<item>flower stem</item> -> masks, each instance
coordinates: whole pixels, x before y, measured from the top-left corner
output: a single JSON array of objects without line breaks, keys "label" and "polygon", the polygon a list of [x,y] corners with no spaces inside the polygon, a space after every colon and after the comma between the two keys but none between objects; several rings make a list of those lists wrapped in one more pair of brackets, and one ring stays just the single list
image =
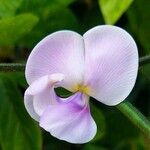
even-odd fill
[{"label": "flower stem", "polygon": [[[25,64],[19,63],[0,63],[0,71],[6,72],[17,71],[24,71],[25,69]],[[141,67],[142,65],[150,63],[150,55],[146,55],[146,56],[140,58],[139,61]]]},{"label": "flower stem", "polygon": [[19,63],[0,63],[0,71],[5,72],[11,72],[20,71],[24,71],[25,69],[25,64]]},{"label": "flower stem", "polygon": [[139,111],[130,103],[128,102],[123,102],[121,103],[115,107],[120,110],[129,120],[143,132],[143,134],[149,138],[150,138],[150,123],[148,119]]},{"label": "flower stem", "polygon": [[139,60],[139,62],[140,66],[150,63],[150,55],[148,55],[141,57]]}]

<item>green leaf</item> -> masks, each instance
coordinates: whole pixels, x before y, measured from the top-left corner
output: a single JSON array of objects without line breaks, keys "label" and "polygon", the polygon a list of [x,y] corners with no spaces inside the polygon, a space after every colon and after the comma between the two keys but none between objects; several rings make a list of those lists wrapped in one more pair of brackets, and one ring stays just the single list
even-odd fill
[{"label": "green leaf", "polygon": [[85,150],[107,150],[109,149],[103,148],[103,147],[92,144],[86,144],[84,148],[82,149]]},{"label": "green leaf", "polygon": [[[80,32],[78,33],[83,34],[87,31],[95,26],[97,26],[101,24],[104,24],[105,23],[102,15],[100,11],[99,10],[98,2],[96,1],[90,1],[85,2],[84,6],[83,3],[83,1],[78,1],[79,4],[78,5],[82,8],[79,8],[78,12],[79,11],[77,15],[80,26]],[[80,14],[81,12],[81,16]]]},{"label": "green leaf", "polygon": [[110,24],[115,24],[119,19],[125,11],[126,11],[133,1],[134,0],[99,0],[99,4],[105,21],[105,23]]},{"label": "green leaf", "polygon": [[[31,0],[33,1],[29,0],[23,0],[23,1],[20,8],[19,8],[21,12],[24,11],[28,11],[29,9],[30,13],[32,10],[33,12],[38,11],[44,8],[44,7],[48,7],[51,11],[51,8],[66,7],[75,1],[76,0],[42,0],[44,1],[38,0]],[[36,9],[31,9],[35,7],[36,5]]]},{"label": "green leaf", "polygon": [[117,146],[124,141],[126,142],[127,141],[136,138],[138,138],[140,133],[138,129],[136,128],[135,127],[121,112],[116,109],[115,109],[112,107],[109,108],[107,105],[107,107],[105,106],[103,112],[106,122],[106,133],[104,137],[101,141],[103,143],[100,145],[108,145],[113,148]]},{"label": "green leaf", "polygon": [[94,104],[90,103],[91,111],[91,113],[96,123],[97,127],[97,131],[96,135],[92,141],[93,142],[95,142],[101,139],[105,134],[106,127],[105,123],[105,119],[103,114],[100,108],[97,108]]},{"label": "green leaf", "polygon": [[58,96],[64,98],[71,97],[69,96],[73,95],[73,93],[64,88],[60,87],[56,88],[55,87],[55,91]]},{"label": "green leaf", "polygon": [[149,11],[150,1],[144,1],[144,5],[143,2],[143,0],[135,0],[132,6],[128,9],[127,14],[128,19],[131,30],[136,36],[139,41],[139,45],[143,47],[138,49],[140,50],[140,51],[142,55],[145,55],[149,53],[150,55],[150,41],[149,43],[150,36],[149,29],[150,25],[149,16],[150,18],[149,13]]},{"label": "green leaf", "polygon": [[150,64],[147,64],[143,66],[140,68],[140,73],[142,73],[142,75],[146,78],[149,83],[150,81]]},{"label": "green leaf", "polygon": [[18,88],[16,83],[11,79],[9,74],[0,74],[0,124],[0,147],[4,150],[41,150],[42,141],[41,138],[41,134],[40,130],[35,122],[30,118],[25,109],[23,102],[23,97],[20,90]]},{"label": "green leaf", "polygon": [[17,15],[19,16],[12,17],[5,19],[0,20],[0,45],[12,44],[13,43],[17,41],[15,40],[17,40],[31,31],[33,27],[37,24],[38,20],[38,19],[35,15],[31,14],[23,14],[21,15]]},{"label": "green leaf", "polygon": [[55,7],[59,5],[62,6],[67,6],[76,0],[50,0],[52,1],[47,0],[47,2],[49,5],[53,5],[51,4],[55,5]]},{"label": "green leaf", "polygon": [[[18,87],[20,87],[20,88],[25,90],[28,86],[27,82],[26,81],[24,72],[8,72],[10,73],[7,72],[10,77],[11,77]],[[6,72],[1,72],[0,76],[2,74],[4,74],[6,77]]]},{"label": "green leaf", "polygon": [[2,18],[9,17],[14,15],[18,7],[21,5],[22,1],[23,0],[0,0],[0,18]]},{"label": "green leaf", "polygon": [[[78,30],[79,25],[76,18],[72,12],[67,8],[53,8],[49,9],[47,6],[47,8],[43,8],[42,15],[43,16],[39,16],[40,20],[38,24],[36,26],[34,30],[29,34],[30,38],[31,39],[27,38],[28,37],[23,38],[22,43],[27,46],[32,48],[37,42],[49,34],[56,31],[61,30],[67,29],[76,31],[77,30]],[[38,16],[38,13],[37,14]]]}]

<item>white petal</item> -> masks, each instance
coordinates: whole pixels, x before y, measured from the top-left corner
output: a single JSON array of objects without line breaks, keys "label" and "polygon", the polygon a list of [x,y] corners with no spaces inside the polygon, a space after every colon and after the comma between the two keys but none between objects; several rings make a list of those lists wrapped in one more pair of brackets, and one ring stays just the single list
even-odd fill
[{"label": "white petal", "polygon": [[64,74],[66,78],[65,79],[62,86],[72,91],[74,90],[74,85],[76,84],[80,84],[83,80],[83,76],[84,56],[84,44],[82,36],[81,36],[75,32],[69,31],[58,31],[48,36],[38,43],[31,53],[27,62],[25,74],[26,74],[26,78],[28,83],[30,84],[39,78],[48,74],[60,73]]},{"label": "white petal", "polygon": [[34,96],[33,103],[34,109],[36,113],[40,116],[41,116],[45,109],[50,105],[56,105],[58,102],[58,98],[56,94],[55,93],[54,89],[50,89],[48,88],[46,89],[42,92]]},{"label": "white petal", "polygon": [[34,120],[39,121],[39,116],[35,111],[34,107],[33,106],[33,96],[31,95],[29,95],[25,93],[24,100],[25,107],[27,111]]},{"label": "white petal", "polygon": [[98,26],[88,31],[84,34],[85,52],[86,69],[85,70],[85,84],[89,85],[91,89],[89,94],[101,102],[108,105],[116,105],[122,101],[128,96],[132,89],[135,83],[137,75],[138,67],[138,53],[136,44],[132,37],[124,30],[118,27],[113,26],[109,25],[104,25],[102,26]]},{"label": "white petal", "polygon": [[27,92],[29,95],[35,95],[41,92],[47,88],[47,87],[51,87],[55,85],[55,84],[60,82],[61,81],[65,78],[63,74],[59,73],[54,73],[56,74],[46,75],[39,78],[35,81],[28,87]]},{"label": "white petal", "polygon": [[31,84],[26,91],[25,94],[24,100],[25,106],[28,112],[31,116],[34,119],[38,121],[40,116],[41,116],[44,110],[50,105],[56,104],[58,102],[58,98],[55,93],[54,88],[54,86],[61,82],[64,78],[64,75],[57,73],[58,74],[46,75],[38,79]]}]

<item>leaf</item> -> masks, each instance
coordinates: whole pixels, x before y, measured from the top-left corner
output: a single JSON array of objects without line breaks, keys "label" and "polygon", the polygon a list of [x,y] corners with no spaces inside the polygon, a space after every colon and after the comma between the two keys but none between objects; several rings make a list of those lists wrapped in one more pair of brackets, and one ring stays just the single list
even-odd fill
[{"label": "leaf", "polygon": [[9,72],[9,77],[10,75],[13,80],[17,85],[18,86],[25,89],[29,86],[28,85],[26,81],[24,72]]},{"label": "leaf", "polygon": [[5,46],[0,46],[0,62],[4,62],[9,61],[10,63],[12,59],[13,60],[15,57],[14,50],[13,52],[14,46],[12,45],[3,45]]},{"label": "leaf", "polygon": [[77,15],[80,26],[80,31],[79,33],[83,34],[87,31],[95,26],[97,26],[101,24],[104,24],[104,20],[102,15],[100,11],[99,10],[98,2],[96,1],[85,1],[85,3],[84,5],[84,1],[78,1],[78,3],[79,9],[76,5],[78,13],[75,14]]},{"label": "leaf", "polygon": [[149,43],[150,36],[149,29],[150,25],[149,12],[150,1],[144,1],[144,5],[143,3],[143,0],[135,0],[132,6],[128,9],[127,14],[128,20],[131,30],[136,36],[139,41],[139,45],[143,47],[139,49],[142,54],[142,55],[146,55],[146,54],[150,53],[150,41]]},{"label": "leaf", "polygon": [[66,98],[71,96],[72,94],[73,96],[73,93],[64,88],[60,87],[56,87],[58,88],[55,88],[55,92],[59,97]]},{"label": "leaf", "polygon": [[[93,142],[95,142],[101,139],[105,134],[106,127],[105,123],[105,119],[103,114],[100,108],[98,108],[92,103],[90,103],[91,111],[91,113],[96,123],[97,127],[97,131],[96,135],[92,141]],[[93,100],[92,97],[91,99]]]},{"label": "leaf", "polygon": [[28,115],[23,104],[23,101],[21,93],[16,84],[12,79],[8,73],[8,75],[3,73],[4,74],[0,74],[0,124],[0,147],[4,150],[41,150],[41,143],[42,145],[41,134],[40,130],[37,126],[37,125]]},{"label": "leaf", "polygon": [[17,41],[15,40],[17,40],[31,31],[33,27],[37,24],[38,20],[38,19],[35,15],[31,14],[23,14],[21,15],[17,15],[19,16],[12,17],[5,19],[0,20],[0,45],[12,44],[13,43]]},{"label": "leaf", "polygon": [[86,146],[82,149],[85,150],[109,150],[105,148],[103,148],[103,147],[92,144],[89,144],[85,145]]},{"label": "leaf", "polygon": [[[49,9],[53,7],[57,8],[58,7],[66,7],[75,1],[76,0],[42,0],[44,1],[38,0],[31,0],[33,1],[29,0],[23,0],[22,5],[21,3],[20,11],[27,11],[29,10],[34,12],[40,10],[44,8],[42,7],[49,7]],[[31,9],[35,7],[36,5],[36,9]]]},{"label": "leaf", "polygon": [[65,7],[69,5],[76,0],[50,0],[52,1],[46,0],[47,4],[52,5],[54,5],[56,8],[59,4],[59,6],[65,6]]},{"label": "leaf", "polygon": [[21,5],[22,1],[23,0],[0,0],[0,18],[2,18],[9,17],[14,15],[18,7]]},{"label": "leaf", "polygon": [[146,78],[149,83],[150,81],[150,64],[146,64],[146,65],[140,67],[140,73]]},{"label": "leaf", "polygon": [[[79,25],[76,18],[72,12],[67,8],[53,8],[49,9],[48,6],[45,10],[43,7],[42,16],[39,16],[40,20],[39,22],[34,29],[29,35],[30,39],[26,37],[24,39],[23,37],[22,43],[27,46],[32,48],[37,42],[49,34],[56,31],[61,30],[67,29],[76,31],[77,30],[78,30]],[[38,16],[38,13],[37,14]]]},{"label": "leaf", "polygon": [[101,142],[106,145],[108,145],[112,147],[116,147],[117,146],[121,143],[125,141],[126,143],[129,140],[133,139],[138,138],[140,133],[138,129],[136,128],[135,127],[121,112],[116,109],[113,109],[113,107],[106,107],[103,112],[106,122],[106,133],[104,137]]},{"label": "leaf", "polygon": [[133,1],[134,0],[99,0],[99,5],[101,9],[104,19],[106,24],[115,24],[123,14],[126,11]]}]

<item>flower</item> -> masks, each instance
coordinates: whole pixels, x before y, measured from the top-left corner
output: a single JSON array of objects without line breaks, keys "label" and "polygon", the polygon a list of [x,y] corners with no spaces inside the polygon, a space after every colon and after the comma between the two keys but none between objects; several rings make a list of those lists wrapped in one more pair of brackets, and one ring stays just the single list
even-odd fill
[{"label": "flower", "polygon": [[[25,93],[24,101],[26,109],[33,119],[34,119],[40,123],[38,124],[56,138],[67,141],[71,143],[85,143],[91,140],[95,136],[97,128],[95,122],[92,117],[90,112],[89,99],[90,96],[107,105],[116,105],[123,101],[130,93],[135,83],[138,69],[138,54],[137,47],[133,39],[126,31],[121,28],[109,25],[103,25],[92,28],[82,36],[75,32],[66,30],[56,32],[46,37],[35,46],[28,59],[25,72],[26,78],[29,86]],[[75,94],[67,98],[58,97],[53,89],[57,87],[63,87],[70,91],[75,93]]]}]

